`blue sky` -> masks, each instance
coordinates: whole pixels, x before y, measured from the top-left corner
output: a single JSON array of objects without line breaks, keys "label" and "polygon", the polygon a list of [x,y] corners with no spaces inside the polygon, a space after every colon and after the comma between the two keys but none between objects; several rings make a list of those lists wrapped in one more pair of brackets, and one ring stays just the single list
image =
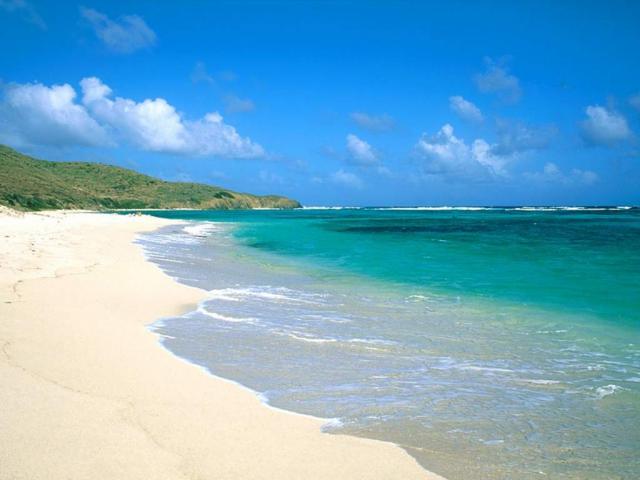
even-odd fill
[{"label": "blue sky", "polygon": [[255,193],[282,193],[309,205],[640,204],[640,3],[631,1],[588,2],[232,1],[153,2],[0,0],[0,116],[0,142],[46,159],[99,161],[125,166],[167,179],[204,182]]}]

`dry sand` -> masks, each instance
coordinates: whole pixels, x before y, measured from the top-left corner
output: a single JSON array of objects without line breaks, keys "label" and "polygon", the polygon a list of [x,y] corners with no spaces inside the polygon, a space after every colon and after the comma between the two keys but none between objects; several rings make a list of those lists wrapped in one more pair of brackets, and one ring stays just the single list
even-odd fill
[{"label": "dry sand", "polygon": [[404,450],[390,444],[347,436],[320,433],[321,420],[269,409],[252,392],[212,376],[163,350],[146,326],[159,318],[185,312],[206,296],[204,291],[178,284],[145,260],[139,247],[132,243],[136,233],[155,229],[168,222],[157,218],[58,212],[43,214],[14,215],[6,210],[0,212],[0,479],[280,479],[388,479],[441,478],[424,471]]}]

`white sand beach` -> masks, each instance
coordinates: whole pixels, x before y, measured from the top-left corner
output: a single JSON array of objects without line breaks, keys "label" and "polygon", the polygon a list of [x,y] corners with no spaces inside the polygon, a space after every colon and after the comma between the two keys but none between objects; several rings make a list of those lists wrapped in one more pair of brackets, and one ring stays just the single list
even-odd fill
[{"label": "white sand beach", "polygon": [[0,479],[280,479],[433,479],[442,478],[424,471],[411,456],[395,445],[354,437],[322,433],[320,420],[270,409],[248,390],[212,376],[165,351],[146,326],[160,318],[184,312],[204,298],[207,292],[179,284],[144,259],[141,249],[133,241],[137,233],[158,228],[169,221],[153,218],[74,212],[57,212],[18,214],[5,209],[0,216]]}]

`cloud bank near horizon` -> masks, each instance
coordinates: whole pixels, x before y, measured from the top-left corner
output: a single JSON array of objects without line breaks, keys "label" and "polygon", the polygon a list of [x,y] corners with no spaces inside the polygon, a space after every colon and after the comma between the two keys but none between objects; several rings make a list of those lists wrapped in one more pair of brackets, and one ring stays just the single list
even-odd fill
[{"label": "cloud bank near horizon", "polygon": [[69,84],[47,86],[41,83],[23,84],[11,84],[5,87],[4,97],[0,105],[0,141],[17,146],[43,146],[66,147],[80,146],[113,147],[124,143],[145,151],[197,157],[207,157],[248,159],[265,157],[266,153],[263,147],[247,137],[241,136],[234,127],[226,123],[221,115],[214,111],[194,120],[188,119],[164,98],[146,99],[141,101],[120,97],[113,97],[111,88],[96,77],[87,77],[80,81],[82,96],[79,102],[76,90]]}]

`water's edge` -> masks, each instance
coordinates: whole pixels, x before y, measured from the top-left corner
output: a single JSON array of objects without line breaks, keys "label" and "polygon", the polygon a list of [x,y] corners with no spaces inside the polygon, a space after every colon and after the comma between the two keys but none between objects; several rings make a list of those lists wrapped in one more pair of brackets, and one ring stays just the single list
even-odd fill
[{"label": "water's edge", "polygon": [[[244,223],[210,218],[188,218],[135,238],[146,259],[177,283],[201,289],[204,299],[183,313],[157,320],[147,327],[170,354],[204,370],[207,374],[251,392],[268,408],[317,420],[321,431],[390,443],[405,450],[425,471],[441,471],[450,478],[480,478],[509,479],[516,469],[530,480],[554,471],[558,478],[625,479],[638,463],[628,457],[634,437],[621,422],[634,412],[632,391],[617,382],[639,382],[633,362],[631,337],[619,337],[616,325],[589,324],[590,316],[578,325],[561,323],[576,320],[553,310],[467,296],[463,298],[386,282],[351,271],[330,269],[270,250],[259,234],[246,238]],[[624,357],[611,357],[609,339],[623,340]],[[574,415],[588,421],[576,428]],[[406,323],[407,318],[423,319],[425,323]],[[283,234],[291,234],[291,224],[284,224]],[[548,351],[557,356],[529,356]],[[575,444],[577,454],[563,448]],[[579,402],[580,411],[569,408]]]},{"label": "water's edge", "polygon": [[[166,320],[175,316],[168,316],[159,318],[146,326],[146,330],[156,337],[158,346],[167,353],[178,360],[186,363],[200,370],[214,379],[232,385],[257,397],[261,405],[271,410],[290,415],[311,419],[319,423],[321,432],[325,434],[351,436],[394,446],[403,450],[429,475],[437,479],[447,480],[446,478],[430,470],[411,452],[411,448],[390,441],[372,437],[358,435],[331,430],[343,424],[339,418],[327,418],[278,407],[270,403],[267,396],[236,380],[218,375],[206,367],[177,354],[165,345],[165,336],[157,330]],[[134,238],[134,244],[138,244],[146,261],[156,266],[162,273],[181,285],[192,286],[171,275],[159,264],[153,261],[146,253],[145,247],[139,242],[144,235],[154,234],[167,227],[163,226],[150,233],[140,234]],[[195,305],[195,312],[207,299],[206,297]],[[187,221],[183,223],[176,223],[168,226],[175,226],[191,223]],[[201,289],[204,295],[208,294],[205,289]],[[188,311],[181,315],[187,315]]]}]

